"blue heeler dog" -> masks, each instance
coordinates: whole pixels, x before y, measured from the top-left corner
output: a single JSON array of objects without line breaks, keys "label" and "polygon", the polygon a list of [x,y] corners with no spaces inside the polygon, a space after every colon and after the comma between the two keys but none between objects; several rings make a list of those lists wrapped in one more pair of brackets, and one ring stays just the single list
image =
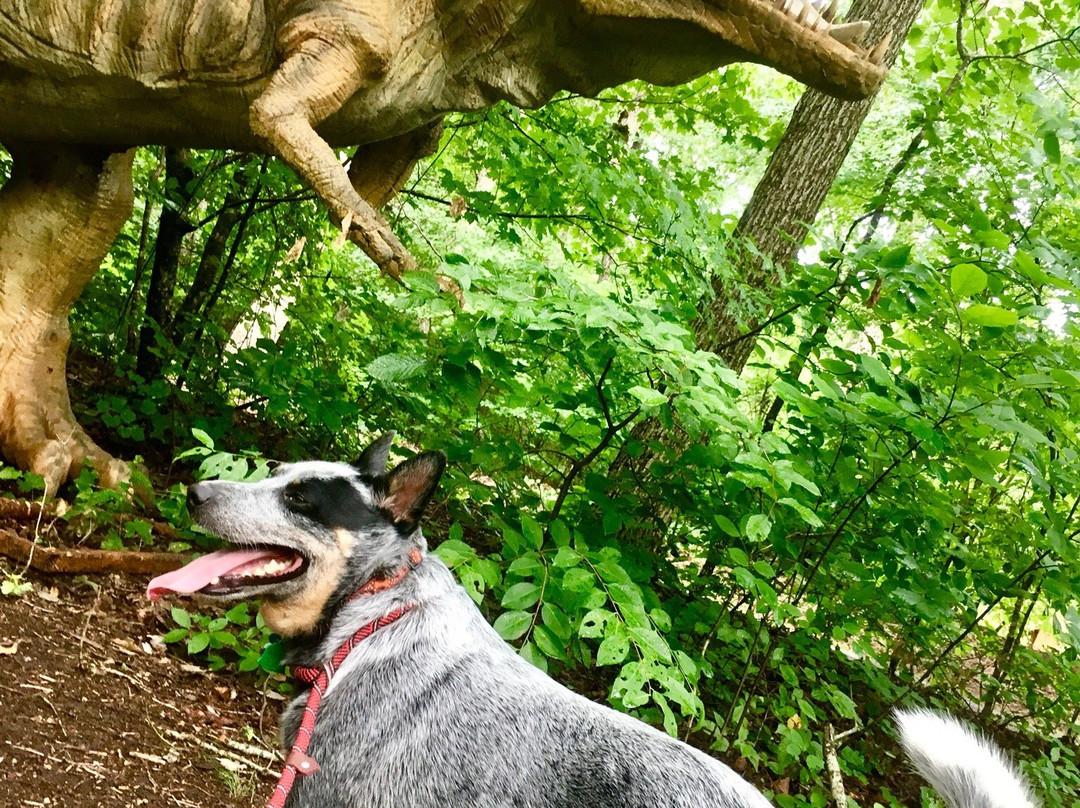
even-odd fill
[{"label": "blue heeler dog", "polygon": [[[354,464],[307,462],[282,466],[259,483],[201,482],[188,489],[189,509],[196,522],[240,549],[216,552],[151,582],[148,596],[191,592],[220,602],[259,597],[265,624],[288,640],[288,661],[313,684],[288,707],[282,723],[287,769],[269,805],[322,808],[769,808],[763,796],[727,766],[647,725],[570,692],[527,662],[499,637],[441,561],[427,552],[419,521],[446,465],[441,453],[423,452],[386,471],[392,432],[373,443]],[[954,721],[925,711],[899,714],[902,740],[919,769],[956,808],[1033,808],[1035,801],[1023,780],[993,746]]]}]

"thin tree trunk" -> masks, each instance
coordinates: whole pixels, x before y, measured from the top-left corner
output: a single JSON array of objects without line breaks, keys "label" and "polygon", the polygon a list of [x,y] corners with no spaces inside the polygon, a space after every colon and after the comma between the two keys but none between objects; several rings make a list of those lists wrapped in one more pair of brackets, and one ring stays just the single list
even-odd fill
[{"label": "thin tree trunk", "polygon": [[[875,236],[897,181],[921,150],[932,128],[944,109],[946,100],[955,92],[972,61],[972,57],[965,54],[949,85],[926,115],[923,123],[885,178],[876,197],[877,203],[874,208],[855,221],[849,231],[848,238],[853,236],[859,224],[865,221],[867,225],[859,238],[859,244],[868,244]],[[833,316],[850,290],[848,279],[837,282],[832,292],[833,296],[821,321],[810,335],[801,341],[785,373],[788,378],[797,378],[805,367],[813,352],[823,344],[827,333],[832,324]],[[783,400],[776,395],[763,421],[762,432],[771,431],[783,407]],[[872,307],[874,294],[867,305]]]},{"label": "thin tree trunk", "polygon": [[149,284],[146,296],[145,318],[140,333],[136,369],[142,378],[153,378],[159,375],[165,361],[156,350],[159,346],[158,335],[164,336],[170,321],[172,301],[176,283],[184,238],[195,229],[185,214],[191,202],[191,191],[195,176],[190,165],[190,156],[186,149],[169,147],[165,149],[167,194],[168,203],[162,206]]},{"label": "thin tree trunk", "polygon": [[[142,311],[141,296],[144,273],[149,263],[148,248],[150,225],[153,219],[156,203],[148,196],[145,202],[141,218],[138,247],[131,289],[121,309],[117,325],[118,330],[123,326],[125,333],[125,356],[135,356],[138,350],[139,318],[134,313]],[[161,149],[157,166],[151,175],[148,184],[156,184],[165,167],[165,151]]]},{"label": "thin tree trunk", "polygon": [[[240,203],[248,196],[248,182],[244,169],[246,164],[242,163],[234,171],[230,179],[229,188],[214,226],[203,247],[199,264],[191,284],[165,329],[168,341],[179,346],[192,331],[195,321],[214,288],[224,268],[229,238],[245,215],[246,207]],[[262,167],[266,165],[267,159],[262,157]]]}]

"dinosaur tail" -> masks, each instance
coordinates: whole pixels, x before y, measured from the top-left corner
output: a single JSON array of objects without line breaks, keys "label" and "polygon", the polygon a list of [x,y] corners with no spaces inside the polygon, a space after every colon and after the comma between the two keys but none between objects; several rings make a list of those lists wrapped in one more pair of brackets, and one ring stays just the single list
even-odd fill
[{"label": "dinosaur tail", "polygon": [[917,771],[936,789],[950,808],[1037,808],[1038,803],[1027,781],[995,743],[952,717],[925,710],[908,710],[896,712],[896,721],[900,731],[901,742]]}]

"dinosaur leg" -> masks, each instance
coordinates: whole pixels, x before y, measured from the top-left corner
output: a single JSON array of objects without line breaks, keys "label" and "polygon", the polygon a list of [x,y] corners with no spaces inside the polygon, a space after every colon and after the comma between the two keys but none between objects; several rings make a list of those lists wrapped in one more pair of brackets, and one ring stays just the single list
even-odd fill
[{"label": "dinosaur leg", "polygon": [[438,146],[443,127],[440,119],[432,123],[390,139],[357,147],[353,155],[348,175],[355,191],[374,208],[379,209],[386,205],[407,182],[417,162],[421,159],[434,153]]},{"label": "dinosaur leg", "polygon": [[89,462],[99,473],[102,484],[112,486],[129,476],[128,466],[99,448],[77,423],[71,409],[66,383],[66,356],[70,338],[68,319],[69,308],[98,268],[132,208],[131,162],[134,150],[121,154],[71,147],[20,144],[9,147],[14,161],[11,177],[0,191],[0,451],[9,461],[43,476],[50,493]]},{"label": "dinosaur leg", "polygon": [[355,191],[336,153],[314,130],[316,125],[339,109],[359,89],[376,81],[382,71],[382,62],[371,48],[364,48],[344,38],[342,42],[313,37],[301,40],[274,73],[262,94],[251,103],[250,120],[253,132],[267,141],[280,157],[290,164],[327,204],[335,220],[351,222],[350,237],[381,269],[394,277],[414,265],[413,260],[372,206]]}]

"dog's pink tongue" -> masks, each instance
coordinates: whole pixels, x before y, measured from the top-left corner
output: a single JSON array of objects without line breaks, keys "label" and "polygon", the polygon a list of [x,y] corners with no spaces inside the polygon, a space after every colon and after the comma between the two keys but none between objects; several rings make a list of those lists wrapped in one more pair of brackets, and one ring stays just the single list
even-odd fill
[{"label": "dog's pink tongue", "polygon": [[168,593],[193,593],[210,584],[213,579],[226,575],[237,569],[263,559],[270,560],[276,558],[278,554],[266,549],[254,549],[250,550],[222,550],[202,556],[179,569],[156,577],[149,583],[146,594],[148,599],[155,600]]}]

